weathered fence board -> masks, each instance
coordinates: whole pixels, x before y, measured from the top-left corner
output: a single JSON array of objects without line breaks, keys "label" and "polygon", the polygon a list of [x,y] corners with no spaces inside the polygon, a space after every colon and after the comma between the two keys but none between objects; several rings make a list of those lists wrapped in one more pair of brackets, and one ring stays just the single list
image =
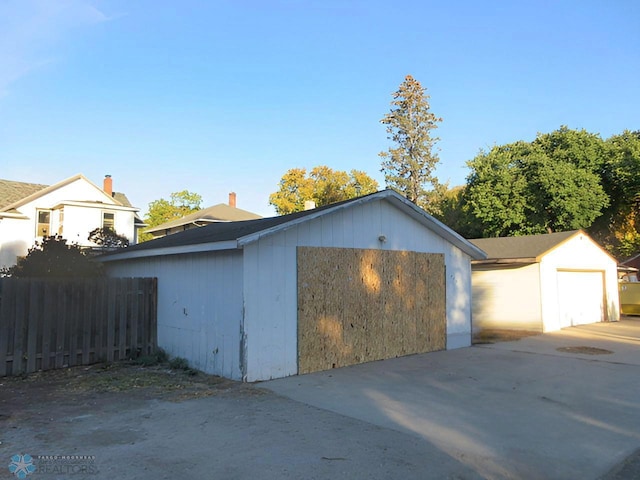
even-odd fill
[{"label": "weathered fence board", "polygon": [[115,278],[93,279],[28,279],[0,278],[0,376],[15,375],[42,370],[95,363],[101,361],[115,361],[153,353],[156,347],[157,295],[157,280],[153,278],[119,279]]}]

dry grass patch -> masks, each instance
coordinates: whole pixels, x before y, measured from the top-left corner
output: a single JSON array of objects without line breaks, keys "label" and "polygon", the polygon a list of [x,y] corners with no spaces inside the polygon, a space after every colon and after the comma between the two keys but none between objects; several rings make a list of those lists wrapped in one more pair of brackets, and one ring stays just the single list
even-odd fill
[{"label": "dry grass patch", "polygon": [[44,395],[49,398],[81,398],[99,395],[119,394],[145,398],[155,398],[173,401],[180,401],[214,395],[233,390],[248,390],[251,386],[217,376],[210,375],[188,368],[171,368],[169,361],[153,365],[144,366],[134,362],[118,362],[74,367],[33,373],[22,377],[8,377],[0,378],[0,391],[8,397],[20,397],[28,404],[30,399],[36,399]]}]

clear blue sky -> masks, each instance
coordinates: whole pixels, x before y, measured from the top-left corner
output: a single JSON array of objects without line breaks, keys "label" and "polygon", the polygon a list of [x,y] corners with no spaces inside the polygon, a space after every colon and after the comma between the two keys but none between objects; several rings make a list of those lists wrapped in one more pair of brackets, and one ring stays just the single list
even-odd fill
[{"label": "clear blue sky", "polygon": [[274,214],[267,201],[283,173],[290,168],[326,165],[339,170],[362,169],[384,184],[378,154],[390,146],[380,120],[388,110],[391,95],[409,73],[427,88],[433,112],[444,119],[438,130],[441,163],[436,174],[453,185],[464,183],[468,171],[465,165],[481,149],[518,140],[532,140],[538,132],[549,132],[563,125],[599,133],[605,138],[627,129],[640,130],[640,3],[636,0],[481,1],[281,0],[139,0],[0,0],[0,178],[50,184],[81,172],[100,186],[105,173],[113,176],[115,190],[124,192],[144,214],[149,202],[185,188],[202,195],[205,207],[227,201],[228,192],[237,191],[239,207],[264,215]]}]

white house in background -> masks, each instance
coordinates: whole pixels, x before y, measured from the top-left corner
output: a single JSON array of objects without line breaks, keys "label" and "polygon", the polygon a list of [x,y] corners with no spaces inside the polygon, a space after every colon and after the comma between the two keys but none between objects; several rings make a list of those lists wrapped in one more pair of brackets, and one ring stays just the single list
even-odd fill
[{"label": "white house in background", "polygon": [[487,253],[489,259],[472,261],[473,311],[472,317],[474,333],[486,328],[512,329],[545,332],[554,331],[566,327],[604,321],[618,321],[620,315],[616,261],[582,230],[541,235],[491,238],[469,240]]},{"label": "white house in background", "polygon": [[69,242],[85,246],[95,246],[88,240],[89,232],[100,227],[111,227],[119,234],[126,236],[131,244],[135,244],[137,239],[137,229],[143,226],[142,222],[137,216],[138,209],[131,206],[125,194],[113,192],[111,176],[106,175],[102,189],[97,186],[82,175],[79,174],[51,186],[0,179],[0,268],[14,265],[19,257],[24,256],[33,245],[45,236],[59,234]]},{"label": "white house in background", "polygon": [[186,358],[192,366],[209,373],[249,381],[264,380],[408,354],[469,346],[471,342],[471,260],[487,258],[479,249],[394,191],[386,190],[366,196],[289,215],[238,222],[220,222],[174,234],[101,256],[109,276],[158,277],[158,344],[170,354]]},{"label": "white house in background", "polygon": [[262,218],[261,216],[245,210],[236,207],[236,193],[232,191],[229,195],[229,204],[218,204],[192,213],[178,219],[172,220],[156,226],[145,229],[145,233],[150,233],[154,239],[194,228],[201,227],[212,223],[223,222],[251,220]]}]

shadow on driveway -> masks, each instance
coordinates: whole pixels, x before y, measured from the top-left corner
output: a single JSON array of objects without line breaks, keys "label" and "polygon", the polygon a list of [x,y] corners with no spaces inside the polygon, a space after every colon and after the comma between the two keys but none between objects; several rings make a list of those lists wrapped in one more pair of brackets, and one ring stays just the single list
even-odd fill
[{"label": "shadow on driveway", "polygon": [[[595,479],[605,474],[640,446],[640,320],[625,318],[622,322],[575,327],[555,333],[529,337],[522,340],[407,357],[265,382],[261,386],[300,402],[386,428],[410,434],[435,446],[443,453],[485,478],[560,479],[574,478]],[[582,346],[611,351],[610,355],[590,355],[579,349],[566,352],[557,349]]]}]

